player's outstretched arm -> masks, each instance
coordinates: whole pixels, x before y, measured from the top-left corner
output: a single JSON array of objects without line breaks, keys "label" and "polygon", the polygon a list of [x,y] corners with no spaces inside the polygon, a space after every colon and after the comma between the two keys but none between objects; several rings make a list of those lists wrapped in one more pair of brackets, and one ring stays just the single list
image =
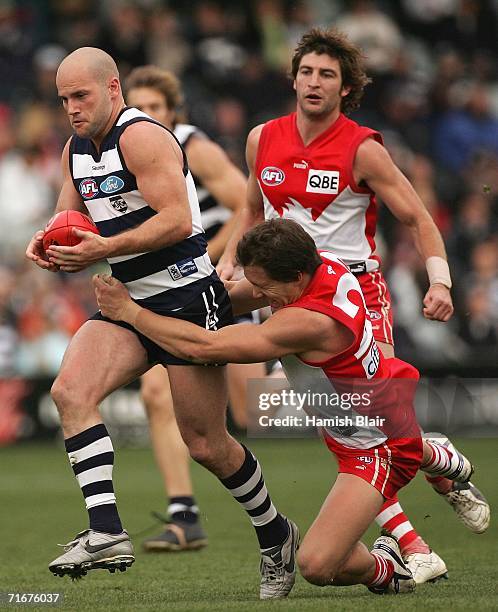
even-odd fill
[{"label": "player's outstretched arm", "polygon": [[335,322],[321,314],[302,309],[290,308],[280,311],[261,325],[245,326],[242,339],[239,327],[235,325],[226,327],[216,331],[209,331],[189,322],[159,315],[141,307],[132,301],[124,285],[109,275],[95,275],[93,280],[98,303],[103,315],[112,319],[126,322],[169,352],[181,358],[197,363],[249,363],[267,361],[284,355],[322,348],[324,342],[328,336],[333,337]]},{"label": "player's outstretched arm", "polygon": [[254,172],[257,152],[261,133],[263,125],[259,125],[252,129],[248,136],[246,147],[246,159],[249,171],[249,177],[247,182],[246,201],[246,205],[239,211],[231,237],[226,246],[217,266],[217,270],[218,274],[222,280],[228,280],[232,278],[236,264],[235,257],[237,245],[240,240],[245,233],[254,226],[264,221],[264,212],[262,195]]},{"label": "player's outstretched arm", "polygon": [[453,306],[450,293],[451,281],[443,239],[430,214],[408,180],[394,163],[386,149],[373,139],[366,139],[358,148],[355,159],[353,172],[356,182],[365,181],[372,190],[381,198],[398,220],[407,226],[413,234],[416,246],[426,265],[430,286],[423,300],[424,307],[423,312],[425,317],[433,320],[446,321],[453,315]]}]

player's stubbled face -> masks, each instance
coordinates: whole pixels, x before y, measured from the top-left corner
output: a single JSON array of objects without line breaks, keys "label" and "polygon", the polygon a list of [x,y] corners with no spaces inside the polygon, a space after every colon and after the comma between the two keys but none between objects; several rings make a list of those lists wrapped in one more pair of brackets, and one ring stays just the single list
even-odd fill
[{"label": "player's stubbled face", "polygon": [[326,116],[339,107],[342,97],[349,92],[342,87],[342,79],[339,61],[326,54],[309,53],[302,57],[294,83],[294,88],[296,92],[298,105],[304,114],[311,117]]},{"label": "player's stubbled face", "polygon": [[264,270],[258,266],[246,266],[244,269],[245,278],[253,285],[253,298],[259,298],[264,297],[269,300],[269,304],[274,311],[297,300],[303,291],[299,281],[287,282],[283,282],[277,281],[268,276]]},{"label": "player's stubbled face", "polygon": [[126,100],[128,105],[135,107],[144,112],[167,127],[171,129],[173,126],[174,113],[168,107],[164,96],[161,92],[149,87],[137,87],[132,89],[127,93]]},{"label": "player's stubbled face", "polygon": [[65,71],[57,75],[57,84],[58,94],[74,131],[79,137],[92,139],[99,136],[105,128],[112,113],[112,103],[106,86],[90,77],[73,77]]}]

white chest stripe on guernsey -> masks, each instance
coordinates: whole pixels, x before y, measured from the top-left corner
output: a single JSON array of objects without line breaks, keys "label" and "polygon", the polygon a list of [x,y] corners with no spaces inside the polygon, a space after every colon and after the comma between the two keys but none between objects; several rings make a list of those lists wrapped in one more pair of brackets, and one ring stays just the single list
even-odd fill
[{"label": "white chest stripe on guernsey", "polygon": [[[85,204],[94,222],[100,222],[121,217],[126,214],[139,210],[148,206],[139,190],[136,190],[115,196],[110,196],[103,198],[99,198],[92,200],[87,200]],[[126,204],[126,209],[121,212],[113,207],[110,198],[117,198],[123,199]]]},{"label": "white chest stripe on guernsey", "polygon": [[193,261],[198,270],[195,273],[182,277],[177,280],[173,280],[170,272],[166,269],[130,282],[125,283],[133,299],[144,299],[165,291],[185,286],[212,274],[214,268],[207,254],[194,259]]},{"label": "white chest stripe on guernsey", "polygon": [[[347,187],[327,206],[316,220],[312,220],[311,209],[303,207],[301,203],[294,198],[288,198],[287,207],[283,213],[283,217],[293,219],[307,229],[319,249],[332,249],[336,255],[346,262],[366,261],[372,256],[372,250],[365,233],[366,223],[366,212],[370,202],[370,194],[360,194],[353,192],[351,188]],[[265,219],[279,218],[278,214],[262,190],[264,206]],[[378,263],[373,259],[368,266],[369,271],[378,268]]]},{"label": "white chest stripe on guernsey", "polygon": [[101,176],[118,171],[123,169],[119,155],[116,146],[115,148],[103,152],[99,161],[97,162],[93,159],[92,155],[75,153],[72,157],[73,165],[73,175],[74,179]]},{"label": "white chest stripe on guernsey", "polygon": [[216,224],[223,224],[227,222],[232,216],[232,212],[228,209],[220,206],[217,206],[201,212],[201,216],[203,227],[207,229]]},{"label": "white chest stripe on guernsey", "polygon": [[187,189],[188,199],[191,213],[192,221],[192,232],[190,236],[198,234],[204,232],[198,200],[197,194],[194,181],[190,171],[189,170],[185,178]]}]

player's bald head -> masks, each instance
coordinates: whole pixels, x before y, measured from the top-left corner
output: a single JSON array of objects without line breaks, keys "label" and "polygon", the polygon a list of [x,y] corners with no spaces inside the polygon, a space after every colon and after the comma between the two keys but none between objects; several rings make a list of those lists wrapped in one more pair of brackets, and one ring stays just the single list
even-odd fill
[{"label": "player's bald head", "polygon": [[116,63],[110,55],[101,49],[94,47],[82,47],[67,55],[59,66],[57,73],[57,80],[61,77],[69,75],[76,77],[82,76],[89,77],[101,84],[105,84],[112,78],[119,78],[119,73]]}]

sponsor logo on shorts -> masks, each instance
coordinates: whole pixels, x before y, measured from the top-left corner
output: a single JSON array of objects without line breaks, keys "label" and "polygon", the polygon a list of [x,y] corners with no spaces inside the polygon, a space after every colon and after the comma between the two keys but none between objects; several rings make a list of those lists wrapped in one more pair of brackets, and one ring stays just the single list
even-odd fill
[{"label": "sponsor logo on shorts", "polygon": [[126,202],[122,196],[114,196],[109,198],[112,207],[117,211],[121,213],[127,212],[128,206]]},{"label": "sponsor logo on shorts", "polygon": [[79,186],[79,190],[84,199],[90,199],[94,197],[98,194],[98,187],[96,181],[92,179],[86,179],[81,181]]},{"label": "sponsor logo on shorts", "polygon": [[339,171],[309,169],[306,188],[306,192],[325,194],[338,194],[339,188],[340,175]]},{"label": "sponsor logo on shorts", "polygon": [[285,178],[285,173],[280,169],[276,167],[265,167],[261,173],[261,178],[264,184],[268,186],[276,186],[284,182]]},{"label": "sponsor logo on shorts", "polygon": [[355,467],[356,469],[363,470],[363,471],[367,469],[365,465],[356,465]]},{"label": "sponsor logo on shorts", "polygon": [[368,310],[368,314],[370,319],[373,321],[377,321],[381,319],[382,319],[382,315],[378,312],[373,310]]},{"label": "sponsor logo on shorts", "polygon": [[168,266],[168,270],[173,280],[179,280],[184,277],[186,277],[198,271],[197,266],[192,258],[190,258],[180,261],[175,264]]},{"label": "sponsor logo on shorts", "polygon": [[114,176],[110,176],[100,184],[100,188],[105,194],[113,193],[123,188],[124,182],[120,177]]}]

